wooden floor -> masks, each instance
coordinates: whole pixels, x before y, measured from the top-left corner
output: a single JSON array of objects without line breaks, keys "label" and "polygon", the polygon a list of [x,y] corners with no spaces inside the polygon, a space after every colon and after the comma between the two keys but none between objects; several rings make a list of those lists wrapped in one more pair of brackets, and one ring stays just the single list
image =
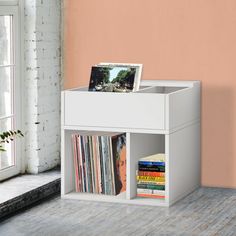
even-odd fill
[{"label": "wooden floor", "polygon": [[0,223],[0,236],[35,236],[67,236],[74,235],[91,236],[95,235],[99,236],[128,235],[137,236],[146,235],[150,236],[155,235],[176,235],[187,236],[202,235],[227,236],[229,235],[236,236],[236,190],[231,189],[209,188],[201,188],[169,208],[161,207],[151,207],[105,203],[89,202],[70,200],[62,200],[58,197],[23,212]]}]

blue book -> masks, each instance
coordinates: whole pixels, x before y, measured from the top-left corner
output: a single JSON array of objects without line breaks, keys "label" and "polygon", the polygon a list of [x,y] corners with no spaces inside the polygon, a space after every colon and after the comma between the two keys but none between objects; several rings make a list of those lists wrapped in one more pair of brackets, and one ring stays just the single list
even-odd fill
[{"label": "blue book", "polygon": [[165,166],[165,162],[160,162],[146,161],[140,161],[138,162],[140,165],[155,166]]}]

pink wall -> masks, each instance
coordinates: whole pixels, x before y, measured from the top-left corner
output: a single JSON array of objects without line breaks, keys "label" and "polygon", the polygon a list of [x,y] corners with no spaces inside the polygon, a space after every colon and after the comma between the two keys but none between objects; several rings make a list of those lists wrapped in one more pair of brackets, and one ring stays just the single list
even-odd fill
[{"label": "pink wall", "polygon": [[91,65],[102,61],[144,63],[143,79],[202,80],[202,182],[203,186],[236,187],[236,59],[236,0],[150,0],[146,1],[140,0],[102,0],[98,1],[88,0],[65,0],[65,88],[88,84]]}]

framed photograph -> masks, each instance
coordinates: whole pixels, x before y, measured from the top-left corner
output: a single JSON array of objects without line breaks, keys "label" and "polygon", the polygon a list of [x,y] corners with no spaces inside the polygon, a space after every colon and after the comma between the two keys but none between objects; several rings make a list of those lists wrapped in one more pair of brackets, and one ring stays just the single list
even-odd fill
[{"label": "framed photograph", "polygon": [[129,92],[138,91],[140,83],[142,70],[142,64],[115,63],[99,63],[99,64],[92,67],[91,72],[89,87],[89,91],[112,92]]}]

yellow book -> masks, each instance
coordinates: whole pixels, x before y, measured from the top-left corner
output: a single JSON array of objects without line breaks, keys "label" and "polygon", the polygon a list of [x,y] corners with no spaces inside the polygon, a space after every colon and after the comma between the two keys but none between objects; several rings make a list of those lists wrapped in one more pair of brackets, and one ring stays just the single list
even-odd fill
[{"label": "yellow book", "polygon": [[150,181],[161,182],[165,182],[165,177],[161,177],[147,176],[137,176],[137,180],[140,181],[138,180],[143,181]]}]

